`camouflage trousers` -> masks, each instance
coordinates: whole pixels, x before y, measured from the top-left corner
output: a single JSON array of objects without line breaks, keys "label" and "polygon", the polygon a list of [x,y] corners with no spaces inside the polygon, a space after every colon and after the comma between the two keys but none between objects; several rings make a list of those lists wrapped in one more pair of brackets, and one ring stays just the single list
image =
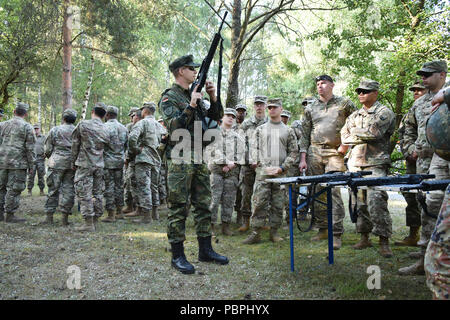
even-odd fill
[{"label": "camouflage trousers", "polygon": [[55,213],[59,203],[59,205],[61,212],[67,214],[71,214],[74,204],[75,194],[74,185],[74,181],[75,171],[71,169],[63,170],[49,168],[47,174],[46,180],[48,189],[47,199],[45,205],[45,213]]},{"label": "camouflage trousers", "polygon": [[138,206],[146,210],[151,210],[154,205],[156,207],[160,205],[159,198],[158,190],[159,176],[159,166],[152,165],[147,163],[136,163],[134,168],[136,183],[136,188],[134,196],[137,198],[137,202]]},{"label": "camouflage trousers", "polygon": [[[357,233],[368,233],[372,232],[375,235],[390,238],[392,234],[392,220],[388,208],[388,195],[386,191],[363,190],[359,189],[357,197],[357,212],[358,216],[356,226]],[[381,166],[359,167],[349,167],[349,171],[353,172],[360,171],[372,171],[371,175],[364,177],[382,177],[387,176],[388,170],[388,165],[379,165]],[[350,196],[355,197],[352,193]]]},{"label": "camouflage trousers", "polygon": [[243,177],[243,169],[241,166],[239,173],[238,184],[236,192],[236,195],[234,209],[237,213],[239,213],[241,212],[242,200],[242,195]]},{"label": "camouflage trousers", "polygon": [[76,196],[80,203],[80,210],[83,217],[84,218],[92,216],[101,217],[103,214],[103,199],[104,185],[103,168],[98,168],[94,167],[88,168],[77,167],[74,180],[75,190]]},{"label": "camouflage trousers", "polygon": [[160,202],[167,198],[167,185],[166,187],[167,175],[166,164],[162,164],[160,168],[159,181],[158,188],[159,198]]},{"label": "camouflage trousers", "polygon": [[136,206],[137,204],[136,191],[136,182],[134,170],[135,170],[135,166],[134,162],[130,162],[132,163],[129,163],[125,170],[125,177],[124,182],[125,180],[124,191],[124,201],[128,207]]},{"label": "camouflage trousers", "polygon": [[254,169],[249,166],[242,166],[240,170],[243,170],[242,175],[242,187],[241,212],[243,217],[250,217],[252,214],[252,197],[256,174]]},{"label": "camouflage trousers", "polygon": [[251,224],[252,228],[259,228],[264,226],[267,218],[268,218],[270,227],[277,228],[281,227],[283,213],[283,209],[285,202],[285,195],[284,191],[279,184],[266,182],[264,180],[270,177],[264,176],[256,176],[252,199],[253,212],[251,218]]},{"label": "camouflage trousers", "polygon": [[[325,149],[312,145],[311,145],[307,154],[307,176],[323,174],[330,171],[337,171],[344,172],[346,169],[343,156],[339,155],[336,155],[336,150],[332,149]],[[345,217],[345,212],[340,190],[339,188],[333,188],[332,193],[333,232],[336,236],[342,234],[344,231],[343,221]],[[315,222],[315,226],[321,229],[325,229],[328,227],[327,206],[322,204],[316,203],[314,206]],[[325,192],[316,199],[325,203],[327,202],[327,196]],[[318,192],[323,188],[317,186],[315,191]],[[330,154],[327,156],[323,156],[323,154]]]},{"label": "camouflage trousers", "polygon": [[0,212],[8,214],[16,212],[19,207],[20,200],[20,196],[23,190],[25,190],[26,185],[27,169],[0,169]]},{"label": "camouflage trousers", "polygon": [[44,181],[46,172],[45,167],[45,160],[38,160],[40,161],[35,161],[33,166],[28,172],[27,189],[30,190],[34,187],[34,183],[36,174],[37,172],[38,180],[38,185],[40,189],[40,190],[44,190],[45,186],[45,182]]},{"label": "camouflage trousers", "polygon": [[450,237],[448,232],[450,224],[450,184],[445,191],[445,195],[434,230],[426,251],[424,264],[426,276],[426,281],[428,288],[432,291],[434,298],[445,300],[449,300],[450,288]]},{"label": "camouflage trousers", "polygon": [[[405,210],[406,214],[406,226],[411,227],[421,227],[421,217],[419,205],[415,193],[406,192],[402,192],[403,198],[404,196],[406,203],[407,201],[407,206]],[[412,164],[406,161],[406,174],[416,174],[416,163]]]},{"label": "camouflage trousers", "polygon": [[239,179],[237,175],[232,175],[228,176],[224,174],[211,173],[210,180],[212,197],[210,209],[212,214],[211,219],[212,223],[216,224],[218,215],[219,205],[221,208],[221,223],[231,223],[233,208],[235,201],[238,188]]},{"label": "camouflage trousers", "polygon": [[168,216],[168,229],[167,233],[169,242],[174,243],[185,241],[185,225],[188,214],[189,203],[192,203],[195,227],[197,236],[202,237],[206,237],[211,236],[211,213],[210,209],[211,193],[208,167],[204,164],[195,164],[191,163],[175,164],[172,160],[168,160],[167,164],[168,174],[167,182],[168,188],[168,197],[167,199],[169,211]]},{"label": "camouflage trousers", "polygon": [[111,211],[117,208],[123,207],[124,203],[123,180],[123,167],[119,168],[113,168],[115,169],[107,168],[104,169],[104,175],[105,189],[104,193],[105,203],[106,210]]},{"label": "camouflage trousers", "polygon": [[[420,237],[418,244],[422,249],[423,254],[424,253],[436,224],[436,219],[428,215],[422,209],[422,225]],[[435,175],[437,179],[450,179],[450,162],[445,160],[441,158],[436,154],[434,154],[429,167],[429,173]],[[444,192],[440,191],[434,191],[434,192],[426,194],[426,202],[427,210],[431,215],[437,216],[440,210],[444,196]]]}]

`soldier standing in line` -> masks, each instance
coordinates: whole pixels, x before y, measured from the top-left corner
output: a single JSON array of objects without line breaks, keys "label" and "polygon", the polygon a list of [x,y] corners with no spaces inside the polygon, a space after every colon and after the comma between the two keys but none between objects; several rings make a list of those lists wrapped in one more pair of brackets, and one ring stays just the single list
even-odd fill
[{"label": "soldier standing in line", "polygon": [[19,102],[14,111],[14,116],[12,119],[2,123],[0,127],[0,221],[11,222],[11,223],[27,221],[24,219],[13,216],[19,207],[20,195],[26,187],[27,170],[29,170],[33,167],[35,159],[34,149],[35,139],[32,126],[23,119],[27,116],[29,108],[28,104]]},{"label": "soldier standing in line", "polygon": [[206,154],[212,155],[208,162],[208,167],[211,172],[210,179],[212,194],[212,199],[210,208],[212,213],[212,228],[214,232],[217,219],[219,206],[221,206],[221,224],[222,234],[229,236],[233,235],[230,227],[233,210],[234,205],[238,188],[240,165],[243,164],[245,149],[245,143],[243,138],[232,128],[237,114],[235,109],[226,108],[222,120],[220,140],[211,144],[206,149]]},{"label": "soldier standing in line", "polygon": [[251,218],[252,233],[242,242],[245,244],[254,244],[261,241],[261,235],[267,215],[269,219],[270,231],[270,241],[277,242],[284,240],[276,233],[282,223],[283,207],[285,203],[284,198],[284,192],[279,184],[264,181],[265,179],[279,177],[285,175],[287,170],[294,164],[298,154],[298,144],[294,131],[281,121],[282,103],[280,98],[268,100],[267,104],[270,120],[266,123],[258,127],[255,131],[256,146],[251,151],[250,162],[256,169],[256,176],[254,190],[252,198],[253,212]]},{"label": "soldier standing in line", "polygon": [[[236,220],[236,224],[241,225],[243,220],[241,208],[242,206],[242,195],[243,173],[243,169],[240,165],[238,188],[236,195],[236,199],[234,209],[237,213]],[[247,114],[247,106],[244,104],[239,104],[235,106],[236,114],[236,120],[232,128],[234,130],[242,137],[244,137],[244,134],[241,128],[243,122]]]},{"label": "soldier standing in line", "polygon": [[28,173],[28,180],[27,184],[28,194],[30,197],[32,194],[32,189],[34,185],[35,176],[37,171],[38,181],[38,185],[40,189],[40,196],[44,196],[45,180],[44,182],[45,176],[45,161],[44,146],[46,137],[41,134],[41,129],[39,124],[35,124],[33,127],[36,138],[35,147],[35,156],[36,156],[34,164],[32,168]]},{"label": "soldier standing in line", "polygon": [[190,202],[192,206],[199,248],[199,261],[208,262],[215,262],[221,264],[228,264],[228,258],[220,255],[213,250],[211,242],[211,212],[209,208],[211,200],[211,193],[208,169],[204,163],[196,163],[195,159],[199,156],[195,146],[199,143],[203,147],[203,134],[196,133],[195,127],[202,123],[203,115],[215,121],[219,121],[223,116],[223,107],[218,101],[216,95],[216,88],[212,82],[206,80],[205,89],[210,98],[210,109],[204,110],[201,93],[194,90],[191,95],[188,87],[196,80],[198,64],[193,62],[193,55],[187,55],[177,59],[169,65],[169,69],[175,78],[175,82],[171,88],[164,91],[158,104],[171,138],[175,132],[189,133],[191,146],[190,150],[183,150],[183,158],[188,158],[188,162],[171,158],[177,154],[171,155],[177,141],[170,140],[166,152],[168,164],[168,205],[169,209],[168,220],[168,237],[172,252],[172,266],[181,272],[187,274],[195,273],[195,268],[188,262],[184,253],[185,229],[185,224],[188,213],[187,209]]},{"label": "soldier standing in line", "polygon": [[74,124],[77,117],[77,112],[72,109],[67,109],[63,111],[62,120],[62,124],[51,129],[45,141],[45,155],[48,159],[48,169],[46,183],[47,181],[48,191],[45,207],[46,217],[44,224],[53,224],[53,216],[59,204],[62,215],[62,222],[63,226],[69,225],[68,218],[71,215],[75,197],[74,182],[75,172],[71,165],[71,161],[72,133],[75,128]]},{"label": "soldier standing in line", "polygon": [[[138,215],[143,215],[142,219],[134,220],[134,222],[141,223],[151,223],[152,217],[156,217],[156,212],[159,205],[158,187],[159,175],[160,158],[158,150],[160,139],[160,130],[158,124],[153,115],[156,109],[156,104],[145,104],[141,109],[143,119],[135,124],[129,136],[129,152],[130,158],[134,158],[135,163],[134,168],[136,183],[137,185],[135,197],[137,198],[138,210]],[[150,215],[150,210],[153,213]]]},{"label": "soldier standing in line", "polygon": [[[356,91],[363,107],[350,115],[341,131],[342,143],[351,147],[348,163],[348,167],[350,172],[363,171],[371,171],[373,177],[387,176],[391,161],[390,156],[390,137],[395,129],[395,114],[377,100],[379,93],[379,83],[373,80],[361,81]],[[368,236],[371,231],[379,237],[380,253],[383,257],[389,258],[393,255],[389,245],[389,239],[392,234],[392,222],[388,208],[388,196],[386,191],[358,190],[357,226],[357,232],[361,234],[361,240],[352,248],[361,250],[372,246]]]},{"label": "soldier standing in line", "polygon": [[283,109],[282,113],[281,114],[281,120],[284,124],[288,126],[289,118],[290,120],[291,115],[290,111],[286,110]]},{"label": "soldier standing in line", "polygon": [[121,217],[124,203],[123,176],[123,171],[125,156],[125,150],[127,149],[128,137],[128,130],[117,119],[119,109],[114,106],[107,106],[106,119],[105,127],[109,135],[109,143],[105,145],[104,152],[104,175],[105,189],[104,193],[106,208],[108,215],[102,222],[116,222],[116,214]]},{"label": "soldier standing in line", "polygon": [[80,210],[84,220],[84,225],[76,228],[75,231],[95,231],[98,219],[103,215],[103,201],[104,179],[103,175],[104,161],[104,148],[109,142],[109,134],[102,120],[103,120],[106,114],[106,106],[102,103],[97,103],[94,107],[91,113],[91,119],[82,121],[77,125],[72,134],[72,168],[76,170],[74,181],[76,195],[80,202]]},{"label": "soldier standing in line", "polygon": [[[306,106],[300,126],[301,134],[301,138],[299,142],[300,156],[299,173],[306,169],[307,175],[316,175],[323,174],[330,171],[336,171],[345,172],[344,156],[347,151],[348,147],[341,144],[340,130],[344,125],[346,120],[356,109],[352,101],[347,98],[337,96],[333,94],[334,83],[332,78],[327,75],[322,75],[315,78],[319,99],[314,100]],[[334,249],[337,250],[341,247],[341,237],[344,231],[343,220],[345,216],[345,212],[339,188],[334,188],[332,192],[333,206],[333,237]],[[315,204],[315,224],[319,229],[317,235],[310,240],[314,241],[324,240],[328,238],[327,206],[322,204]],[[322,202],[326,203],[326,194],[324,193],[319,198]]]},{"label": "soldier standing in line", "polygon": [[160,202],[161,205],[166,203],[167,193],[167,160],[165,156],[165,151],[167,140],[167,130],[165,126],[162,117],[157,121],[162,127],[164,129],[161,134],[161,141],[158,150],[161,159],[160,176],[158,189]]},{"label": "soldier standing in line", "polygon": [[[402,240],[394,242],[396,246],[416,246],[419,239],[419,231],[421,223],[420,211],[416,197],[416,194],[408,192],[402,192],[403,195],[407,204],[405,211],[406,213],[406,224],[409,228],[409,235]],[[416,174],[416,160],[412,159],[407,149],[404,148],[404,144],[405,120],[408,116],[407,112],[402,120],[398,129],[398,133],[399,145],[405,159],[406,169],[406,174]],[[421,81],[417,81],[408,89],[414,93],[414,100],[416,100],[426,93],[426,88],[422,85]]]},{"label": "soldier standing in line", "polygon": [[[134,163],[130,159],[126,158],[124,168],[124,200],[126,207],[122,211],[123,214],[129,214],[133,212],[137,209],[136,206],[136,201],[133,197],[132,186],[132,181],[134,181]],[[126,125],[126,129],[128,130],[128,134],[130,133],[134,124],[142,118],[139,116],[137,117],[135,116],[137,112],[141,113],[140,112],[139,108],[133,107],[130,111],[128,115],[131,119],[131,122]],[[116,219],[123,219],[122,215],[116,217]]]},{"label": "soldier standing in line", "polygon": [[[427,93],[415,101],[405,121],[404,144],[404,149],[408,151],[406,155],[413,161],[416,160],[417,174],[436,174],[436,177],[440,176],[439,167],[445,167],[445,160],[441,159],[437,155],[433,155],[433,150],[428,142],[426,138],[426,122],[431,113],[433,107],[431,102],[435,96],[445,85],[446,75],[448,70],[446,61],[442,60],[436,60],[423,64],[421,69],[415,73],[422,77],[423,84],[427,90]],[[402,275],[424,275],[424,257],[427,246],[436,223],[436,215],[439,211],[443,196],[442,192],[427,195],[426,200],[427,210],[431,215],[427,214],[423,208],[421,211],[421,226],[420,239],[418,243],[421,250],[414,256],[419,259],[413,265],[399,269],[398,272]]]},{"label": "soldier standing in line", "polygon": [[241,128],[242,132],[245,134],[246,150],[246,165],[242,167],[242,202],[241,211],[243,218],[243,225],[237,230],[241,232],[245,232],[249,230],[250,224],[250,218],[252,214],[251,201],[256,176],[255,167],[248,163],[249,156],[251,152],[251,149],[256,147],[256,142],[254,139],[254,133],[257,127],[267,122],[268,118],[266,117],[265,112],[267,105],[267,96],[255,96],[254,101],[254,106],[255,114],[251,118],[247,119],[242,123]]}]

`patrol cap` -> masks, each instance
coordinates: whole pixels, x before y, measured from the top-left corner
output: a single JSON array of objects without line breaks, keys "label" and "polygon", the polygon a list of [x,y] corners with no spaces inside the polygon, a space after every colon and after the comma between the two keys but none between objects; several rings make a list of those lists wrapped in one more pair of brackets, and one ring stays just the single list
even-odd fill
[{"label": "patrol cap", "polygon": [[291,113],[287,110],[283,110],[281,113],[281,116],[284,117],[290,118],[291,117]]},{"label": "patrol cap", "polygon": [[106,110],[108,114],[109,113],[117,115],[119,114],[119,109],[117,107],[113,106],[108,106]]},{"label": "patrol cap", "polygon": [[102,102],[98,102],[94,105],[94,109],[95,108],[103,109],[106,113],[107,110],[107,108],[106,104],[105,104]]},{"label": "patrol cap", "polygon": [[361,90],[378,91],[380,86],[378,82],[373,80],[361,80],[360,84],[359,85],[355,90],[356,91]]},{"label": "patrol cap", "polygon": [[227,115],[233,115],[236,119],[237,114],[235,109],[231,108],[227,108],[224,110],[224,114]]},{"label": "patrol cap", "polygon": [[410,87],[409,88],[410,91],[415,91],[416,89],[420,90],[424,90],[426,89],[423,85],[421,81],[417,81]]},{"label": "patrol cap", "polygon": [[333,79],[328,75],[324,74],[324,75],[317,76],[315,79],[316,82],[323,80],[329,81],[333,83],[334,83]]},{"label": "patrol cap", "polygon": [[282,107],[282,99],[280,98],[271,98],[273,99],[268,99],[267,104],[268,107],[273,106],[278,107]]},{"label": "patrol cap", "polygon": [[63,112],[63,117],[66,116],[72,116],[76,118],[77,117],[77,113],[76,110],[72,109],[65,109]]},{"label": "patrol cap", "polygon": [[238,110],[238,109],[242,109],[247,110],[247,106],[244,104],[239,104],[237,105],[236,105],[235,109]]},{"label": "patrol cap", "polygon": [[18,102],[16,106],[15,110],[21,110],[25,112],[28,112],[29,109],[29,105],[26,103],[22,102]]},{"label": "patrol cap", "polygon": [[169,70],[172,72],[177,69],[184,66],[196,67],[200,67],[200,64],[194,62],[193,59],[193,55],[185,55],[174,60],[173,62],[169,64]]},{"label": "patrol cap", "polygon": [[254,99],[254,103],[260,102],[265,103],[267,103],[268,98],[266,97],[268,96],[257,95],[259,96],[255,96]]},{"label": "patrol cap", "polygon": [[132,107],[129,112],[128,115],[128,116],[132,116],[136,111],[140,110],[140,109],[136,107]]},{"label": "patrol cap", "polygon": [[40,129],[40,125],[38,124],[34,124],[33,127],[35,129]]},{"label": "patrol cap", "polygon": [[141,110],[145,107],[147,107],[154,111],[156,111],[156,104],[153,102],[144,102],[142,107],[139,109]]},{"label": "patrol cap", "polygon": [[422,68],[415,73],[418,75],[423,75],[429,73],[445,72],[446,74],[448,71],[447,64],[445,60],[435,60],[433,61],[427,62],[423,64]]}]

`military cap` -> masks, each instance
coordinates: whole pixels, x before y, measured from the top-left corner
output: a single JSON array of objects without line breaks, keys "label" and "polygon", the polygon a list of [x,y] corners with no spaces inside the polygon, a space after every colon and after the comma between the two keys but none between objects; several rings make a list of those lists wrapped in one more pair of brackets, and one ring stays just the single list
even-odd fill
[{"label": "military cap", "polygon": [[72,116],[76,117],[75,118],[77,117],[77,113],[76,110],[72,109],[65,109],[63,112],[63,117],[67,115]]},{"label": "military cap", "polygon": [[315,79],[316,82],[323,80],[329,81],[333,83],[334,83],[333,79],[328,75],[324,75],[326,74],[318,76]]},{"label": "military cap", "polygon": [[247,110],[247,106],[244,104],[238,104],[237,106],[236,104],[235,110],[242,109]]},{"label": "military cap", "polygon": [[291,113],[287,110],[283,110],[281,113],[281,116],[284,117],[290,118],[291,117]]},{"label": "military cap", "polygon": [[172,72],[177,69],[184,66],[196,67],[200,67],[200,64],[196,63],[194,63],[193,59],[193,55],[187,55],[183,56],[174,60],[173,62],[169,64],[169,70]]},{"label": "military cap", "polygon": [[282,99],[280,98],[271,98],[273,99],[268,99],[267,104],[268,108],[269,106],[282,107]]},{"label": "military cap", "polygon": [[354,90],[357,91],[361,89],[363,90],[378,91],[379,89],[379,84],[377,81],[371,80],[361,80],[359,86]]},{"label": "military cap", "polygon": [[142,107],[139,109],[141,110],[145,107],[147,107],[153,110],[154,112],[156,109],[156,104],[153,102],[144,102]]},{"label": "military cap", "polygon": [[227,114],[229,115],[233,115],[236,119],[237,114],[235,109],[231,108],[227,108],[224,110],[224,114],[227,115]]},{"label": "military cap", "polygon": [[18,102],[16,106],[15,110],[21,110],[25,112],[28,112],[29,108],[29,105],[27,103],[19,102]]},{"label": "military cap", "polygon": [[106,110],[108,114],[109,113],[118,115],[119,113],[119,109],[117,107],[113,106],[108,106]]},{"label": "military cap", "polygon": [[425,90],[426,89],[423,85],[421,81],[416,81],[410,88],[409,86],[409,90],[412,91],[413,91],[417,89],[421,90]]},{"label": "military cap", "polygon": [[267,103],[267,99],[269,99],[265,96],[255,96],[254,99],[254,103],[260,102],[265,103]]},{"label": "military cap", "polygon": [[33,127],[35,129],[40,129],[40,125],[38,124],[34,124]]},{"label": "military cap", "polygon": [[448,72],[447,64],[445,60],[435,60],[433,61],[424,63],[421,69],[416,72],[417,75],[422,75],[426,73]]},{"label": "military cap", "polygon": [[102,102],[97,102],[94,106],[94,108],[98,108],[103,109],[106,113],[107,109],[107,106]]},{"label": "military cap", "polygon": [[136,107],[132,107],[129,112],[128,115],[128,116],[132,116],[136,111],[140,110],[140,109]]}]

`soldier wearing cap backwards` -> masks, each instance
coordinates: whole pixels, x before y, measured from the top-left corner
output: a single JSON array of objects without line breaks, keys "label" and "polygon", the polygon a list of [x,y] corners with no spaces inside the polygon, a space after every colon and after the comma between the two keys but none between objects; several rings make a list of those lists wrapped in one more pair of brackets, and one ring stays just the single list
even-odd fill
[{"label": "soldier wearing cap backwards", "polygon": [[44,195],[45,181],[44,183],[45,175],[45,161],[44,146],[46,137],[41,134],[41,129],[39,124],[35,124],[33,127],[36,138],[35,147],[34,145],[35,150],[35,154],[36,158],[32,169],[28,173],[28,179],[27,183],[28,195],[31,196],[32,194],[32,189],[34,185],[35,176],[37,171],[38,181],[38,185],[40,189],[40,195],[42,196]]},{"label": "soldier wearing cap backwards", "polygon": [[[409,235],[400,241],[396,241],[394,245],[403,246],[416,246],[419,239],[419,231],[421,223],[420,215],[420,211],[416,197],[416,194],[408,192],[402,192],[403,195],[407,203],[406,212],[406,225],[410,227]],[[400,149],[405,157],[406,169],[406,174],[416,174],[416,161],[407,156],[408,154],[408,150],[404,148],[405,119],[408,117],[408,112],[414,109],[411,108],[402,119],[398,129],[398,137]],[[426,89],[420,81],[416,81],[409,89],[413,94],[414,100],[416,100],[426,93]]]},{"label": "soldier wearing cap backwards", "polygon": [[177,59],[170,64],[169,68],[175,78],[175,82],[171,88],[164,91],[159,104],[160,109],[170,137],[174,134],[189,132],[191,147],[188,155],[183,154],[183,158],[189,158],[188,162],[179,162],[175,153],[172,159],[172,152],[177,141],[170,139],[166,152],[168,165],[168,205],[169,209],[168,220],[168,238],[172,248],[172,266],[181,272],[187,274],[195,273],[194,267],[188,262],[184,253],[183,243],[185,239],[185,224],[188,214],[187,207],[192,203],[196,232],[199,245],[199,261],[214,262],[225,265],[229,262],[227,257],[217,254],[213,249],[211,243],[211,212],[209,208],[211,200],[211,194],[208,169],[206,165],[195,163],[194,159],[199,157],[194,148],[198,144],[202,145],[203,135],[199,136],[198,130],[193,129],[201,122],[203,115],[218,122],[223,116],[223,107],[218,103],[214,83],[206,81],[206,91],[210,98],[210,108],[205,111],[202,100],[202,94],[194,89],[192,95],[189,90],[189,86],[196,80],[198,64],[193,62],[193,55],[188,55]]},{"label": "soldier wearing cap backwards", "polygon": [[[387,176],[390,163],[390,137],[395,129],[395,114],[377,100],[379,92],[379,83],[373,80],[362,81],[356,91],[363,107],[350,115],[341,131],[341,135],[343,144],[352,146],[347,164],[350,171],[371,171],[374,177]],[[379,237],[380,253],[383,257],[392,257],[392,252],[389,246],[389,239],[392,234],[392,221],[387,206],[388,194],[384,191],[358,190],[357,226],[357,232],[361,234],[361,240],[352,248],[357,249],[364,249],[372,246],[368,236],[371,231]]]},{"label": "soldier wearing cap backwards", "polygon": [[26,186],[26,181],[27,171],[33,167],[35,159],[34,149],[35,139],[32,126],[23,119],[27,116],[29,108],[28,104],[19,102],[14,111],[14,116],[12,119],[2,123],[0,127],[0,220],[7,222],[23,222],[25,219],[15,217],[14,214],[19,207],[20,195]]},{"label": "soldier wearing cap backwards", "polygon": [[245,136],[244,136],[246,143],[246,155],[245,159],[248,164],[242,167],[242,202],[241,211],[243,219],[243,224],[238,230],[241,232],[245,232],[249,230],[250,224],[250,218],[252,213],[251,200],[256,175],[255,170],[256,167],[252,166],[248,161],[251,149],[256,147],[256,142],[254,135],[256,128],[267,122],[268,118],[266,117],[265,112],[267,105],[267,96],[255,96],[254,101],[254,105],[255,115],[243,122],[240,129],[241,129]]},{"label": "soldier wearing cap backwards", "polygon": [[[236,219],[236,223],[241,226],[243,220],[241,208],[242,206],[242,196],[243,174],[243,166],[240,166],[239,179],[238,187],[236,195],[236,199],[234,209],[237,214]],[[232,128],[234,130],[243,138],[245,136],[241,128],[243,122],[247,114],[247,106],[244,104],[239,104],[235,106],[236,114],[236,120]]]},{"label": "soldier wearing cap backwards", "polygon": [[[430,115],[433,107],[431,102],[435,96],[445,85],[446,75],[448,70],[446,61],[442,60],[436,60],[423,64],[421,69],[416,72],[417,75],[421,76],[423,84],[427,90],[425,94],[415,101],[405,120],[404,144],[405,156],[408,160],[412,162],[416,161],[417,173],[422,174],[426,173],[435,174],[437,179],[445,175],[441,171],[444,169],[448,170],[445,160],[434,154],[432,149],[426,138],[426,122]],[[436,222],[436,216],[439,211],[442,200],[444,196],[442,192],[434,192],[426,195],[426,202],[427,210],[431,215],[426,214],[425,210],[421,210],[421,226],[420,239],[418,244],[421,248],[420,253],[416,253],[419,260],[413,265],[399,269],[400,274],[405,275],[424,274],[424,258],[425,252]]]},{"label": "soldier wearing cap backwards", "polygon": [[284,196],[284,192],[279,184],[264,181],[269,178],[279,177],[285,175],[287,170],[294,164],[298,154],[298,148],[297,141],[294,130],[285,125],[281,120],[282,102],[280,98],[268,100],[267,104],[270,120],[256,129],[255,134],[256,145],[251,151],[251,155],[249,160],[256,169],[256,176],[252,200],[253,212],[251,218],[252,233],[242,242],[245,244],[254,244],[261,241],[261,233],[268,215],[270,228],[270,241],[277,242],[284,240],[276,233],[282,223],[283,207],[285,203]]},{"label": "soldier wearing cap backwards", "polygon": [[[305,169],[308,175],[316,175],[323,174],[330,171],[338,171],[342,172],[347,171],[344,162],[344,156],[348,147],[341,145],[341,140],[340,131],[346,120],[356,109],[352,101],[347,98],[337,96],[333,94],[334,83],[332,78],[327,75],[322,75],[315,78],[319,99],[309,100],[308,104],[305,108],[303,117],[300,124],[301,136],[299,141],[300,159],[299,169],[300,173]],[[341,236],[344,231],[343,224],[343,220],[345,216],[345,212],[339,188],[334,188],[332,193],[333,205],[333,223],[334,249],[338,250],[341,246]],[[315,208],[316,219],[315,226],[319,228],[317,235],[310,240],[317,241],[327,239],[328,235],[327,210],[325,205],[316,203]],[[325,193],[320,196],[321,201],[326,203],[326,195]]]},{"label": "soldier wearing cap backwards", "polygon": [[237,113],[235,109],[226,108],[222,120],[220,139],[209,145],[206,149],[206,154],[211,156],[208,162],[208,167],[211,172],[210,179],[212,194],[211,206],[213,230],[215,230],[214,224],[217,224],[217,218],[219,206],[221,206],[221,228],[223,234],[229,236],[233,235],[230,227],[233,210],[233,206],[235,202],[239,179],[240,165],[244,163],[245,141],[233,128]]},{"label": "soldier wearing cap backwards", "polygon": [[109,135],[109,143],[105,145],[104,152],[104,164],[105,162],[104,173],[105,189],[104,193],[106,208],[108,215],[102,222],[116,222],[116,215],[122,215],[122,210],[124,203],[123,180],[123,171],[125,156],[125,151],[127,147],[128,137],[128,130],[117,119],[119,109],[114,106],[108,106],[107,109],[105,127]]},{"label": "soldier wearing cap backwards", "polygon": [[80,202],[80,210],[84,220],[84,225],[76,228],[75,231],[95,231],[98,219],[103,214],[104,166],[104,147],[110,142],[109,134],[102,120],[106,114],[106,105],[102,103],[98,103],[93,107],[90,120],[84,120],[78,123],[72,134],[72,156],[71,158],[72,168],[76,170],[74,181],[76,195]]},{"label": "soldier wearing cap backwards", "polygon": [[158,151],[161,134],[160,124],[155,120],[154,113],[157,106],[153,103],[145,103],[141,110],[143,119],[135,124],[129,136],[129,157],[134,159],[135,165],[134,169],[137,187],[135,195],[137,199],[138,210],[138,215],[143,215],[142,219],[133,221],[139,223],[151,223],[152,218],[157,218],[157,208],[159,205],[158,185],[159,181],[159,169],[161,161]]},{"label": "soldier wearing cap backwards", "polygon": [[[136,203],[136,199],[133,198],[134,193],[133,190],[133,185],[135,184],[134,171],[134,162],[129,160],[127,152],[126,156],[124,169],[125,173],[124,172],[125,179],[124,177],[125,182],[124,191],[124,201],[126,205],[122,212],[124,214],[130,214],[133,212],[134,217],[134,211],[137,210]],[[134,124],[141,119],[140,112],[139,108],[134,107],[130,109],[128,116],[131,118],[131,122],[126,125],[126,129],[128,130],[128,134],[130,133]],[[118,214],[120,215],[115,217],[117,219],[123,219],[123,215]],[[137,112],[140,115],[136,116]]]},{"label": "soldier wearing cap backwards", "polygon": [[45,205],[46,218],[42,224],[53,224],[53,216],[59,205],[62,215],[62,223],[65,227],[69,224],[68,217],[72,212],[75,197],[74,182],[75,172],[71,165],[71,161],[72,133],[75,128],[74,124],[77,117],[77,112],[72,109],[66,109],[63,112],[61,125],[54,127],[49,132],[45,141],[45,155],[48,159],[48,170],[46,180],[48,188],[47,199]]}]

